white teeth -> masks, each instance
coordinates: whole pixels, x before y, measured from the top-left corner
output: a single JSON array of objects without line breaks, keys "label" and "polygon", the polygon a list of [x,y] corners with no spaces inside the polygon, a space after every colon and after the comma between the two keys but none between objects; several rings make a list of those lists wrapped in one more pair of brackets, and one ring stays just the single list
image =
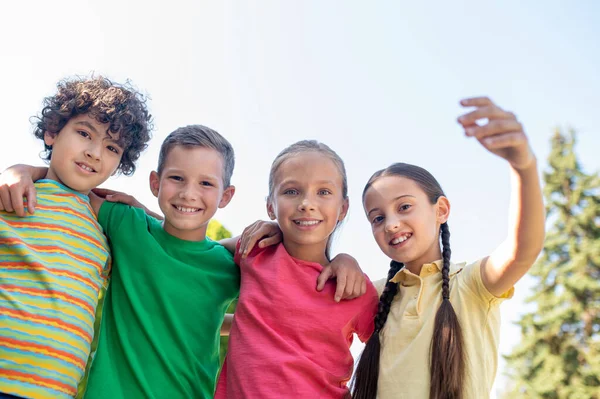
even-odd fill
[{"label": "white teeth", "polygon": [[177,206],[177,209],[182,212],[192,213],[194,212],[196,212],[200,209],[194,208],[189,208],[185,207]]},{"label": "white teeth", "polygon": [[85,170],[90,172],[94,172],[95,171],[91,168],[83,164],[79,164],[80,167]]},{"label": "white teeth", "polygon": [[410,236],[411,235],[403,235],[405,236],[401,236],[391,241],[391,244],[394,245],[401,243],[407,240]]},{"label": "white teeth", "polygon": [[303,226],[315,225],[319,223],[319,221],[317,220],[314,220],[310,221],[295,221],[296,224]]}]

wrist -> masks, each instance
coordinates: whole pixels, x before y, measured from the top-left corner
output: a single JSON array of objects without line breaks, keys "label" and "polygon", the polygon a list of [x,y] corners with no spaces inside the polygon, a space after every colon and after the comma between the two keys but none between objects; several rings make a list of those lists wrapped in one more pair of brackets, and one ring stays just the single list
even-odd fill
[{"label": "wrist", "polygon": [[536,157],[530,149],[528,158],[523,162],[517,163],[510,163],[511,168],[517,172],[518,173],[522,173],[531,169],[533,169],[537,168],[537,159]]}]

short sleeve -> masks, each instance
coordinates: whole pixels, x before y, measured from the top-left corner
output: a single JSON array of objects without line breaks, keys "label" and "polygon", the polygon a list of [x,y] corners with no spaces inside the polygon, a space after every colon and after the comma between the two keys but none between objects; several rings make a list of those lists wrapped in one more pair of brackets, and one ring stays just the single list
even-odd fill
[{"label": "short sleeve", "polygon": [[379,298],[377,291],[373,283],[367,278],[367,291],[363,297],[354,300],[363,300],[363,305],[360,312],[357,317],[355,325],[355,331],[361,341],[366,342],[372,334],[374,330],[374,319],[377,312],[377,309]]},{"label": "short sleeve", "polygon": [[383,278],[385,279],[381,279],[374,282],[374,286],[375,286],[378,296],[381,296],[385,287],[387,280],[387,279]]},{"label": "short sleeve", "polygon": [[98,221],[104,230],[105,234],[110,238],[118,229],[123,220],[125,215],[130,208],[130,206],[124,204],[111,202],[109,201],[104,201],[102,204],[98,213]]},{"label": "short sleeve", "polygon": [[235,247],[234,257],[233,259],[235,264],[239,266],[240,266],[240,262],[242,261],[242,257],[239,251],[239,250],[241,246],[241,240],[238,239],[238,240]]},{"label": "short sleeve", "polygon": [[512,298],[514,291],[514,287],[512,287],[499,297],[497,297],[488,291],[484,284],[481,275],[481,267],[483,262],[483,258],[477,261],[466,266],[458,273],[457,278],[477,297],[490,304],[498,304],[507,299]]}]

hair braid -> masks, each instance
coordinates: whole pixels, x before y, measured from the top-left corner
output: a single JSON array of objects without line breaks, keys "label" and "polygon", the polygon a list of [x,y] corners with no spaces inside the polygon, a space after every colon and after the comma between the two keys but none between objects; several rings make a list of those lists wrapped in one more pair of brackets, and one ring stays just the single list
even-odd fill
[{"label": "hair braid", "polygon": [[447,223],[443,223],[440,227],[440,232],[442,243],[443,264],[442,269],[442,302],[435,318],[434,329],[431,346],[430,371],[430,399],[461,399],[465,370],[464,348],[462,332],[457,316],[449,299],[450,295],[449,284],[450,255],[451,253],[449,241],[450,233]]},{"label": "hair braid", "polygon": [[389,270],[385,286],[379,301],[378,307],[378,311],[374,319],[374,331],[367,343],[358,363],[352,385],[353,391],[353,398],[358,399],[376,399],[381,344],[379,334],[382,330],[387,320],[391,306],[392,301],[398,291],[398,283],[389,281],[405,266],[401,263],[392,260]]},{"label": "hair braid", "polygon": [[443,264],[442,271],[442,296],[443,300],[449,300],[449,273],[451,252],[449,238],[450,240],[450,234],[447,222],[440,226],[441,233],[442,247]]}]

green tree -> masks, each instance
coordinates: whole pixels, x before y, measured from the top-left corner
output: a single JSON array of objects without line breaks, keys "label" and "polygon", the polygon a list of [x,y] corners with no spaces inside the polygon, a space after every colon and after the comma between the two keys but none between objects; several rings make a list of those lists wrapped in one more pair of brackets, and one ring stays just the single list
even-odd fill
[{"label": "green tree", "polygon": [[[105,290],[103,287],[99,293],[99,301],[96,312],[94,327],[94,337],[91,346],[91,351],[90,360],[97,349],[98,339],[104,301]],[[213,240],[217,241],[226,238],[230,238],[232,235],[224,226],[212,218],[209,223],[207,230],[207,236]],[[89,373],[89,369],[91,365],[91,361],[88,360],[84,377],[82,379],[78,387],[77,399],[81,399],[85,390]],[[222,363],[227,349],[228,337],[221,337],[220,346],[220,358]],[[229,313],[233,313],[237,300],[235,300],[229,307],[227,311]]]},{"label": "green tree", "polygon": [[597,173],[587,174],[583,171],[575,153],[576,133],[572,130],[566,134],[557,129],[551,141],[552,147],[549,159],[549,169],[544,174],[547,215],[547,234],[543,254],[528,274],[536,280],[534,292],[527,300],[536,309],[523,315],[517,324],[521,327],[521,342],[507,358],[513,389],[507,397],[514,399],[520,398],[577,399],[600,399],[600,178]]}]

